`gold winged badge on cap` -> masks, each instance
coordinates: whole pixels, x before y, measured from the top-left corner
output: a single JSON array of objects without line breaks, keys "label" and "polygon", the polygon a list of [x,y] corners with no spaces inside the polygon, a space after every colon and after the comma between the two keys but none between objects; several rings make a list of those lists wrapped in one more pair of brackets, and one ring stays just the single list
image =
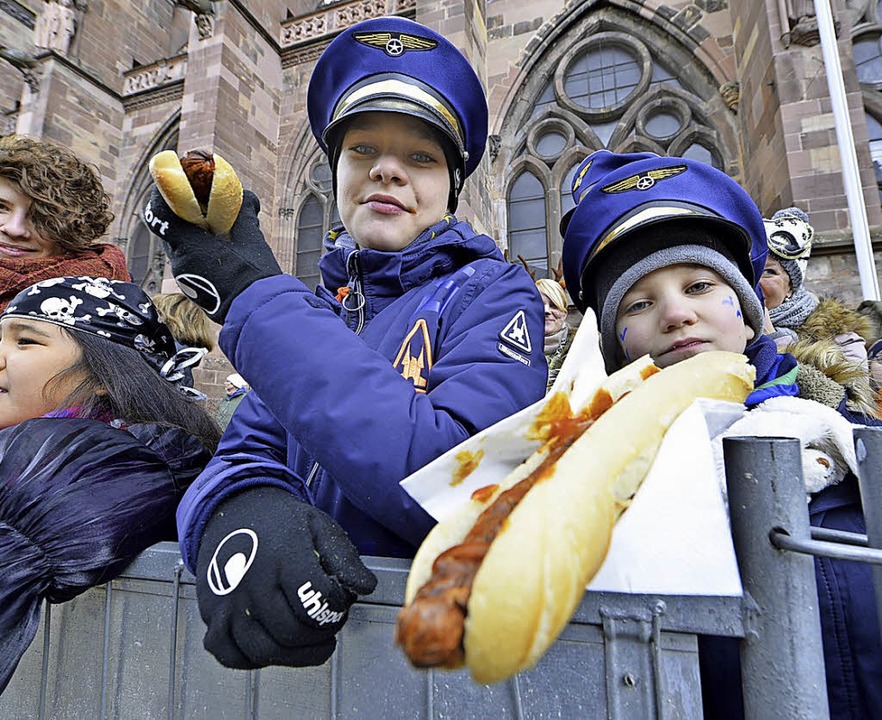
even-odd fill
[{"label": "gold winged badge on cap", "polygon": [[[578,190],[584,177],[594,162],[593,159],[588,161],[578,174],[574,180],[572,188],[573,195]],[[587,191],[587,188],[579,197],[577,204],[582,200]]]},{"label": "gold winged badge on cap", "polygon": [[388,55],[395,57],[399,56],[408,51],[425,51],[434,49],[438,45],[437,41],[404,33],[378,32],[371,33],[356,33],[353,37],[359,42],[370,47],[381,49]]},{"label": "gold winged badge on cap", "polygon": [[627,192],[633,190],[647,190],[654,186],[656,182],[676,176],[686,171],[687,165],[677,165],[657,169],[633,175],[602,188],[601,191],[609,194],[613,194]]}]

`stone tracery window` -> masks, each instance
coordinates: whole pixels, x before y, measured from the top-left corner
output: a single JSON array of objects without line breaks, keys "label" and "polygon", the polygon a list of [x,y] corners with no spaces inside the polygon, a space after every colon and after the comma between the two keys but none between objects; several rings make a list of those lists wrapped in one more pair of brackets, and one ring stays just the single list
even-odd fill
[{"label": "stone tracery window", "polygon": [[331,227],[340,223],[339,215],[332,191],[332,177],[330,168],[324,156],[320,154],[310,167],[305,181],[306,189],[303,201],[298,209],[296,226],[295,245],[292,273],[314,290],[320,280],[318,263],[323,251],[323,238]]},{"label": "stone tracery window", "polygon": [[858,79],[861,84],[870,85],[879,88],[882,84],[882,41],[882,33],[878,32],[865,33],[854,39],[853,46],[854,57]]},{"label": "stone tracery window", "polygon": [[[148,199],[153,183],[146,160],[140,166],[129,186],[120,215],[121,235],[115,241],[125,253],[128,267],[133,282],[139,285],[149,294],[160,293],[165,270],[166,260],[159,237],[149,231],[142,217],[142,210]],[[144,157],[149,158],[162,150],[176,150],[178,145],[178,125],[179,119],[176,115],[168,121],[166,126],[157,135],[152,145],[145,153]]]},{"label": "stone tracery window", "polygon": [[514,151],[505,170],[508,223],[509,260],[525,257],[538,277],[553,275],[562,242],[558,230],[560,217],[573,206],[570,190],[572,175],[582,158],[601,147],[620,152],[652,151],[662,155],[684,156],[725,169],[727,155],[708,105],[714,99],[718,115],[722,106],[715,85],[690,54],[687,69],[669,60],[670,53],[661,51],[666,41],[609,21],[594,24],[592,33],[572,31],[573,42],[545,72],[548,81],[536,91],[528,116],[519,128],[510,128],[516,135]]},{"label": "stone tracery window", "polygon": [[547,269],[545,199],[544,189],[539,179],[530,170],[524,170],[511,185],[508,197],[509,217],[510,260],[515,261],[522,257],[531,268],[539,269],[542,277]]}]

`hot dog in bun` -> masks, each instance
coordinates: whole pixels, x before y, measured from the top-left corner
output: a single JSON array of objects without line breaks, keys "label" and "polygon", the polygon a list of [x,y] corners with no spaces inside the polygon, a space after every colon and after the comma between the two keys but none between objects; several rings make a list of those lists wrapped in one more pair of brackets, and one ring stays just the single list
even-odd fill
[{"label": "hot dog in bun", "polygon": [[150,160],[149,169],[154,181],[163,197],[174,213],[184,220],[204,228],[215,234],[224,234],[229,232],[240,210],[243,197],[243,189],[237,174],[230,164],[217,154],[201,150],[190,151],[180,160],[175,152],[169,150],[158,153]]},{"label": "hot dog in bun", "polygon": [[[553,424],[543,447],[497,485],[476,491],[467,505],[431,530],[414,558],[406,590],[406,603],[398,618],[396,639],[415,666],[451,668],[467,665],[476,682],[496,683],[536,664],[568,622],[590,580],[603,564],[616,520],[628,506],[650,468],[668,427],[697,397],[742,402],[753,388],[754,370],[740,354],[716,351],[702,353],[659,372],[646,358],[631,364],[606,379],[585,412]],[[623,387],[634,387],[617,401]]]}]

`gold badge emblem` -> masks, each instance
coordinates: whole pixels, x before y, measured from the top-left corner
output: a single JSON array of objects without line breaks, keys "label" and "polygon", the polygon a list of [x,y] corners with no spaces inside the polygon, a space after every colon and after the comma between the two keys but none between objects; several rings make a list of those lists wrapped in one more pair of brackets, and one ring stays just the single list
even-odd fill
[{"label": "gold badge emblem", "polygon": [[589,160],[586,164],[578,174],[575,179],[572,186],[572,191],[574,195],[578,190],[585,175],[588,171],[593,163],[593,160]]},{"label": "gold badge emblem", "polygon": [[393,365],[405,379],[412,382],[415,390],[421,393],[426,393],[427,379],[424,373],[428,373],[433,365],[433,357],[428,328],[424,319],[420,318],[415,324],[404,339],[395,359]]},{"label": "gold badge emblem", "polygon": [[433,40],[403,33],[377,32],[373,33],[356,33],[353,37],[359,42],[370,47],[382,50],[391,57],[398,57],[409,51],[426,51],[434,49],[439,44]]},{"label": "gold badge emblem", "polygon": [[601,188],[601,191],[610,194],[614,194],[637,190],[643,191],[648,190],[654,186],[657,182],[671,178],[683,173],[687,170],[687,166],[683,165],[677,165],[657,169],[631,176],[610,185]]}]

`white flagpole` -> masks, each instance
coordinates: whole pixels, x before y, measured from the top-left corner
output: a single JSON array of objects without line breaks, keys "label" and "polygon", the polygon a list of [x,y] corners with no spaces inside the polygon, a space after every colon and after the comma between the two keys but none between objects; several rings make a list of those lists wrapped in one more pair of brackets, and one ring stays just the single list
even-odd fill
[{"label": "white flagpole", "polygon": [[854,243],[863,299],[880,300],[880,292],[868,224],[866,209],[849,113],[832,13],[829,0],[814,0],[823,57],[832,105],[836,135],[842,164],[843,179]]}]

